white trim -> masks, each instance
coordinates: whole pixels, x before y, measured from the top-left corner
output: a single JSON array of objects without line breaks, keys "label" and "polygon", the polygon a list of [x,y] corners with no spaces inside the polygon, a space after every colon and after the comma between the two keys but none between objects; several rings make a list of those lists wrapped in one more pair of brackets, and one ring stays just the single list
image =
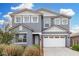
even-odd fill
[{"label": "white trim", "polygon": [[44,35],[69,35],[67,34],[41,34]]},{"label": "white trim", "polygon": [[18,34],[21,33],[29,33],[27,32],[18,32]]},{"label": "white trim", "polygon": [[65,35],[45,35],[42,37],[45,38],[45,36],[48,36],[46,37],[50,39],[50,36],[53,36],[52,39],[57,37],[55,36],[58,36],[58,38],[61,38],[63,36],[64,39],[65,37]]},{"label": "white trim", "polygon": [[41,32],[32,32],[32,34],[41,34]]},{"label": "white trim", "polygon": [[[27,15],[23,15],[23,23],[31,23],[30,22],[30,16]],[[29,19],[26,20],[29,20],[29,21],[26,22],[25,19],[25,17],[28,17]]]},{"label": "white trim", "polygon": [[[39,21],[39,16],[31,16],[31,23],[38,23]],[[37,21],[35,22],[33,21],[33,17],[37,17]]]},{"label": "white trim", "polygon": [[16,42],[12,44],[23,45],[27,45],[27,42]]}]

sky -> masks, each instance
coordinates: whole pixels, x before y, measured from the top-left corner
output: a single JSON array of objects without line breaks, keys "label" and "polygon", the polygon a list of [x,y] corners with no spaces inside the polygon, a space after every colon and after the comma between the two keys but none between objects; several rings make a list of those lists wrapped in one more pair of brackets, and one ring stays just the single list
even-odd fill
[{"label": "sky", "polygon": [[26,4],[20,3],[0,3],[0,27],[3,27],[3,20],[6,20],[4,19],[9,17],[8,13],[9,14],[19,9],[25,8],[32,9],[46,8],[49,9],[53,11],[53,10],[59,12],[59,13],[63,13],[67,15],[72,17],[70,20],[70,27],[71,31],[73,31],[74,32],[79,30],[79,4],[75,3],[35,3],[37,4],[31,3]]}]

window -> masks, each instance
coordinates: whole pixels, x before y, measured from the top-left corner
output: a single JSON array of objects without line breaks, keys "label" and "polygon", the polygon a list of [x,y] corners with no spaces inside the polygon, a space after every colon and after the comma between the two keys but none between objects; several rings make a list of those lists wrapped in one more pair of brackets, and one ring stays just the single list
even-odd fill
[{"label": "window", "polygon": [[31,16],[31,22],[34,23],[38,23],[38,16]]},{"label": "window", "polygon": [[45,34],[44,38],[48,38],[47,34],[46,36]]},{"label": "window", "polygon": [[54,21],[55,25],[60,25],[61,23],[61,19],[59,18],[55,18]]},{"label": "window", "polygon": [[15,16],[15,23],[22,23],[22,17],[20,16]]},{"label": "window", "polygon": [[66,18],[62,18],[62,25],[67,25],[68,23],[68,19]]},{"label": "window", "polygon": [[24,34],[23,42],[27,42],[26,38],[26,34]]},{"label": "window", "polygon": [[66,38],[64,36],[60,36],[60,38]]},{"label": "window", "polygon": [[51,23],[51,19],[49,18],[44,18],[44,28],[46,28],[50,27]]},{"label": "window", "polygon": [[27,42],[27,35],[25,34],[16,34],[16,41],[19,42]]},{"label": "window", "polygon": [[23,16],[23,23],[30,23],[30,16]]},{"label": "window", "polygon": [[45,27],[49,27],[49,24],[45,24]]},{"label": "window", "polygon": [[59,36],[55,36],[55,38],[59,38]]},{"label": "window", "polygon": [[52,34],[51,36],[50,34],[49,38],[53,38]]}]

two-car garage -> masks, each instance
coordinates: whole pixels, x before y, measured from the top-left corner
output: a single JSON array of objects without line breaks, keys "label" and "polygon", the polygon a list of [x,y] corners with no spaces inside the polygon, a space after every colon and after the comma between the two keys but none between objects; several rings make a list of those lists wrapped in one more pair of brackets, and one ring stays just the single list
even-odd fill
[{"label": "two-car garage", "polygon": [[65,47],[65,36],[61,35],[44,35],[43,38],[43,46],[46,47]]}]

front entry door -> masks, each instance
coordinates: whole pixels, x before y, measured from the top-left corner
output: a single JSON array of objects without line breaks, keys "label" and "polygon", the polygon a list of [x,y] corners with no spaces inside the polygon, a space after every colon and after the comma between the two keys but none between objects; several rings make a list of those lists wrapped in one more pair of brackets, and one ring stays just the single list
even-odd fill
[{"label": "front entry door", "polygon": [[33,35],[34,39],[33,37],[33,44],[34,44],[38,45],[39,43],[39,35]]}]

